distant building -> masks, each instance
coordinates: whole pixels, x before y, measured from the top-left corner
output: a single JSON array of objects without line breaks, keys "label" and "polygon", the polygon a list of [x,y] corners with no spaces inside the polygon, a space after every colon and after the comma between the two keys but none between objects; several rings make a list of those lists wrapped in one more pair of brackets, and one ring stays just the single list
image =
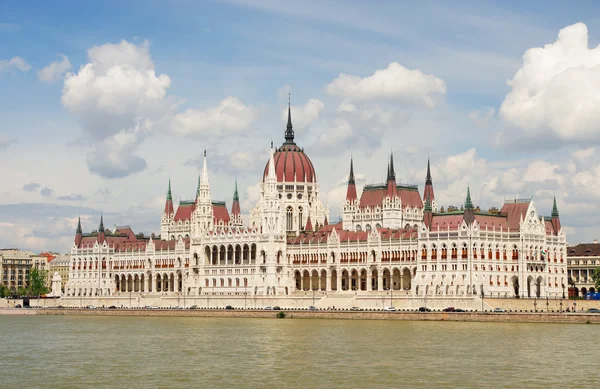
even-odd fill
[{"label": "distant building", "polygon": [[37,255],[34,252],[22,251],[18,249],[0,249],[0,273],[2,276],[1,283],[12,290],[15,290],[21,287],[28,287],[28,282],[27,280],[32,266],[32,257]]},{"label": "distant building", "polygon": [[57,273],[61,276],[62,286],[62,292],[64,292],[64,288],[69,278],[70,254],[59,254],[51,260],[48,264],[48,285],[51,286],[52,284],[52,279],[55,273]]},{"label": "distant building", "polygon": [[567,265],[569,278],[574,284],[571,285],[572,289],[570,294],[575,297],[582,297],[589,292],[596,292],[595,285],[592,276],[594,270],[600,267],[600,245],[595,239],[593,243],[582,243],[567,248]]}]

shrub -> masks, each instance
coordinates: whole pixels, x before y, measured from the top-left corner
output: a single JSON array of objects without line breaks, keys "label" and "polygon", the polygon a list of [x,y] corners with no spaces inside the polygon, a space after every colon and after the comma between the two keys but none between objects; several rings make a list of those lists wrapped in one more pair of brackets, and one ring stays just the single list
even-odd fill
[{"label": "shrub", "polygon": [[286,313],[282,311],[278,312],[276,317],[279,318],[284,318],[286,317]]}]

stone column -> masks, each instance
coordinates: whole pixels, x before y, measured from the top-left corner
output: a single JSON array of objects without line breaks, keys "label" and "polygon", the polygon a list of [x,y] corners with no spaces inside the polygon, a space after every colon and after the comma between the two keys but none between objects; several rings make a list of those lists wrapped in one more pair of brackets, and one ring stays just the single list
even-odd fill
[{"label": "stone column", "polygon": [[331,274],[328,272],[327,271],[326,278],[326,291],[332,291],[331,284]]},{"label": "stone column", "polygon": [[372,271],[370,270],[368,271],[367,272],[367,282],[366,280],[367,285],[367,289],[365,290],[369,291],[367,292],[372,291]]},{"label": "stone column", "polygon": [[342,273],[338,272],[336,272],[336,279],[337,287],[337,291],[341,291],[342,289]]},{"label": "stone column", "polygon": [[383,289],[383,271],[381,270],[379,271],[378,272],[378,282],[377,289],[378,291],[382,291]]}]

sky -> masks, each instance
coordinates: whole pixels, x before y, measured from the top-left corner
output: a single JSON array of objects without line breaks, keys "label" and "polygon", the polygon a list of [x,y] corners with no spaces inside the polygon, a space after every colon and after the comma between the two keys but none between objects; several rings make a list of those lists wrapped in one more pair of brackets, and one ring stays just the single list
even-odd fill
[{"label": "sky", "polygon": [[158,233],[169,177],[175,200],[193,199],[204,152],[206,148],[213,199],[231,201],[237,179],[243,215],[258,201],[261,174],[268,160],[270,142],[283,143],[289,95],[296,140],[315,165],[322,201],[330,207],[332,221],[339,219],[352,154],[358,187],[385,180],[389,154],[393,151],[397,181],[423,186],[429,157],[437,203],[442,206],[463,204],[469,185],[474,203],[484,209],[501,206],[506,199],[533,198],[539,213],[550,216],[554,195],[569,244],[600,238],[600,155],[600,22],[597,2],[525,2],[277,1],[273,0],[183,1],[24,2],[0,0],[0,219],[0,247],[15,247],[27,250],[69,252],[79,216],[85,233],[97,228],[102,213],[106,227],[129,225],[137,232]]}]

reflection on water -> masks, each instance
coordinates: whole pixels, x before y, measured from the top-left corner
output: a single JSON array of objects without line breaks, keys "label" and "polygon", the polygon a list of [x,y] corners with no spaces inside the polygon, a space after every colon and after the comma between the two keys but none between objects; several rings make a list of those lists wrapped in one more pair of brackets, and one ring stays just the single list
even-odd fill
[{"label": "reflection on water", "polygon": [[600,380],[594,360],[599,354],[594,344],[600,327],[591,325],[370,321],[188,318],[161,318],[48,316],[16,317],[0,317],[0,387],[103,388],[271,388],[348,388],[402,387],[421,388],[445,387],[478,388],[598,387]]}]

